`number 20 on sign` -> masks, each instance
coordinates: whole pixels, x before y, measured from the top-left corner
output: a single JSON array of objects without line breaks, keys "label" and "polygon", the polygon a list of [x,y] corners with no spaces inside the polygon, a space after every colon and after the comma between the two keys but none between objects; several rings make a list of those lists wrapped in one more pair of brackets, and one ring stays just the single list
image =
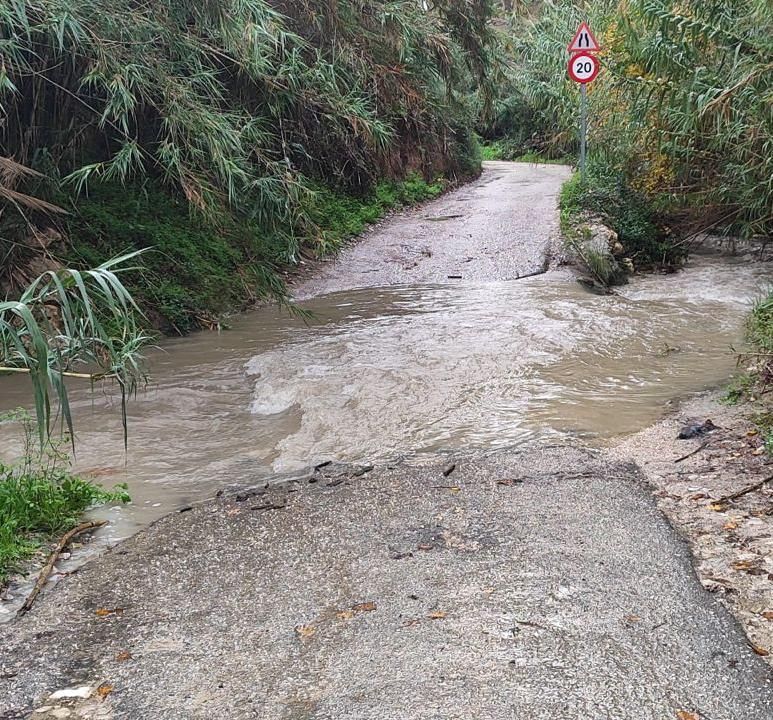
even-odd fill
[{"label": "number 20 on sign", "polygon": [[569,74],[572,80],[578,83],[585,84],[592,82],[597,76],[600,70],[599,62],[595,56],[585,53],[572,55],[569,62]]}]

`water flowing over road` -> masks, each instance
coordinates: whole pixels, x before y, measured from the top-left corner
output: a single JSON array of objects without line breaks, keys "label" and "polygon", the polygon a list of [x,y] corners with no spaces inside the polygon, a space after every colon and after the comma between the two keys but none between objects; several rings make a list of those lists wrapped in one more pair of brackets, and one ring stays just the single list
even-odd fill
[{"label": "water flowing over road", "polygon": [[[0,679],[0,717],[28,717],[49,720],[65,709],[88,719],[233,720],[510,720],[688,719],[765,720],[773,716],[769,669],[754,655],[734,621],[697,582],[686,547],[658,511],[635,465],[601,458],[596,450],[655,422],[676,400],[723,383],[733,369],[745,311],[770,278],[766,265],[698,253],[679,274],[642,276],[609,297],[586,293],[566,268],[546,270],[557,249],[557,195],[568,168],[487,162],[482,178],[428,205],[390,218],[297,285],[297,298],[314,315],[306,322],[269,307],[235,318],[231,330],[166,341],[150,358],[154,383],[129,404],[129,453],[124,455],[116,399],[75,391],[73,403],[79,435],[77,465],[106,482],[128,481],[134,504],[95,513],[111,520],[102,543],[136,534],[45,594],[30,614],[6,627]],[[109,698],[48,701],[51,691],[70,685],[95,687],[109,685]],[[1,379],[0,407],[25,404],[27,389],[19,379]],[[0,451],[12,455],[16,441],[4,427]],[[232,488],[217,500],[199,503],[223,487]]]},{"label": "water flowing over road", "polygon": [[[740,340],[743,316],[766,278],[767,266],[698,256],[679,276],[644,276],[607,298],[589,294],[566,271],[514,280],[543,268],[554,247],[557,232],[555,202],[566,168],[493,163],[479,180],[427,206],[392,218],[297,288],[301,305],[314,314],[308,324],[272,307],[237,317],[228,331],[166,341],[161,352],[151,353],[152,384],[129,405],[129,452],[125,457],[116,398],[89,395],[85,387],[74,392],[73,403],[79,436],[77,468],[95,472],[104,484],[128,481],[134,504],[97,513],[113,521],[104,537],[121,538],[175,508],[206,497],[224,485],[301,472],[321,461],[376,462],[470,449],[505,448],[536,439],[566,434],[599,444],[641,429],[661,417],[670,401],[724,382],[736,362],[731,348]],[[25,379],[0,379],[0,410],[26,404],[29,395]],[[0,450],[11,452],[17,436],[6,430],[0,437]]]}]

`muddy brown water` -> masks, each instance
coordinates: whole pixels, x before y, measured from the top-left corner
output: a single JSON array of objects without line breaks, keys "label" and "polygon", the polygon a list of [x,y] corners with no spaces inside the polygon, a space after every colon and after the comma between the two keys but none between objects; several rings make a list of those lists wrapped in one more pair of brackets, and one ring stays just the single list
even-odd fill
[{"label": "muddy brown water", "polygon": [[[127,507],[102,508],[94,514],[112,520],[102,540],[121,539],[169,511],[209,496],[223,485],[258,482],[278,474],[300,473],[320,461],[381,462],[398,457],[419,460],[433,454],[511,446],[528,441],[567,436],[602,445],[653,423],[667,411],[669,401],[719,385],[732,373],[744,315],[751,300],[765,289],[769,270],[766,265],[698,257],[679,275],[642,277],[609,298],[588,294],[567,273],[559,272],[513,282],[402,286],[348,291],[315,298],[302,303],[316,315],[308,325],[272,307],[237,317],[231,330],[167,341],[150,355],[153,383],[129,404],[129,451],[124,455],[117,399],[106,390],[92,398],[84,387],[72,391],[78,437],[77,470],[93,472],[104,485],[127,481],[134,502]],[[22,378],[0,379],[0,411],[28,403],[28,387]],[[18,449],[18,427],[0,425],[0,457],[8,460]]]}]

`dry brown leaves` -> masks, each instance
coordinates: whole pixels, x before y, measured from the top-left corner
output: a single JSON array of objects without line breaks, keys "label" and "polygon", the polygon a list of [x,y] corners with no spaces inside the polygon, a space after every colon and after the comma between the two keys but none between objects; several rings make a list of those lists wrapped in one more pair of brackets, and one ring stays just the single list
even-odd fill
[{"label": "dry brown leaves", "polygon": [[316,628],[312,625],[299,625],[294,628],[296,633],[300,638],[304,639],[308,639],[312,637],[316,632]]},{"label": "dry brown leaves", "polygon": [[732,563],[733,568],[740,571],[752,569],[756,567],[759,561],[755,560],[740,560]]},{"label": "dry brown leaves", "polygon": [[766,649],[762,647],[751,642],[748,642],[751,648],[758,656],[766,657],[770,655],[770,652]]},{"label": "dry brown leaves", "polygon": [[340,620],[348,620],[362,613],[375,611],[377,607],[375,602],[366,602],[360,603],[354,605],[349,609],[336,612],[336,617]]},{"label": "dry brown leaves", "polygon": [[124,611],[123,608],[118,607],[116,608],[98,608],[94,613],[99,617],[106,617],[112,615],[122,615]]},{"label": "dry brown leaves", "polygon": [[114,686],[108,683],[103,683],[97,688],[96,693],[99,697],[103,699],[113,692]]}]

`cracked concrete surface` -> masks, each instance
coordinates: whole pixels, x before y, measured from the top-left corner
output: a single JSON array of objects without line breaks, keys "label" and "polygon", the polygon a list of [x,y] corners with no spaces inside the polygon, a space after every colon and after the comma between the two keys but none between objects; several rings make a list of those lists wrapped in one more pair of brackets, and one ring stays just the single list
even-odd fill
[{"label": "cracked concrete surface", "polygon": [[310,476],[313,481],[273,487],[239,501],[234,494],[165,518],[69,578],[13,626],[3,626],[3,667],[19,674],[0,680],[0,717],[23,717],[60,687],[104,684],[111,688],[102,717],[188,720],[210,718],[405,720],[527,718],[531,720],[625,718],[664,720],[682,711],[713,720],[764,720],[773,716],[771,670],[753,653],[735,622],[695,578],[687,548],[657,509],[635,466],[604,460],[589,451],[556,446],[457,458],[457,469],[446,479],[442,465],[385,467],[357,477],[334,466]]}]

